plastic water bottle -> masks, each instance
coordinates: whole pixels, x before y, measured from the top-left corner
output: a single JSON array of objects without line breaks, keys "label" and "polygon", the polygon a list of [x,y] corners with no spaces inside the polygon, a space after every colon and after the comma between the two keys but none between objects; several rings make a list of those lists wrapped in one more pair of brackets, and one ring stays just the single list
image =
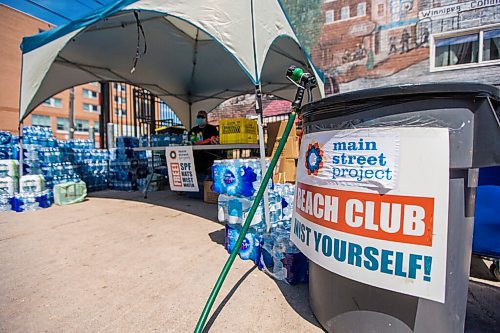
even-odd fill
[{"label": "plastic water bottle", "polygon": [[0,212],[4,212],[12,210],[11,209],[11,203],[12,197],[8,195],[6,195],[0,194]]},{"label": "plastic water bottle", "polygon": [[228,220],[228,204],[229,196],[228,196],[224,194],[220,194],[218,198],[218,221],[222,223],[227,222]]},{"label": "plastic water bottle", "polygon": [[28,193],[24,194],[24,203],[25,211],[34,211],[39,209],[40,208],[38,203],[36,199],[36,193],[34,192],[30,193]]},{"label": "plastic water bottle", "polygon": [[0,145],[8,145],[11,143],[12,137],[12,133],[8,131],[0,131]]},{"label": "plastic water bottle", "polygon": [[272,274],[274,270],[274,260],[273,256],[274,238],[271,233],[263,233],[261,237],[261,255],[259,260],[260,264],[259,266],[263,268],[267,273]]},{"label": "plastic water bottle", "polygon": [[214,191],[221,194],[236,195],[247,197],[251,197],[255,192],[253,185],[253,183],[256,179],[256,174],[251,166],[243,160],[237,159],[232,160],[226,160],[215,163],[212,168],[212,176],[214,180],[214,185],[213,187]]},{"label": "plastic water bottle", "polygon": [[273,246],[272,254],[274,267],[273,268],[273,276],[277,279],[283,281],[286,277],[286,269],[284,268],[283,261],[284,255],[286,250],[286,246],[284,238],[282,234],[278,231],[277,231]]}]

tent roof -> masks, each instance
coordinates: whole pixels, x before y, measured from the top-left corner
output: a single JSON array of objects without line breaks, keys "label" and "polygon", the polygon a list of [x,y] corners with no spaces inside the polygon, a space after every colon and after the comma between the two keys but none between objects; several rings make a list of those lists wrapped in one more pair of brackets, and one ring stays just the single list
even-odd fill
[{"label": "tent roof", "polygon": [[[122,0],[99,9],[82,18],[37,35],[24,38],[22,43],[23,59],[21,90],[20,121],[47,98],[72,86],[94,81],[120,81],[140,86],[159,96],[173,109],[185,125],[190,125],[192,115],[201,109],[210,110],[228,98],[254,91],[256,85],[261,85],[264,92],[292,100],[296,89],[285,77],[286,69],[291,65],[300,66],[318,74],[300,45],[278,1],[262,0],[241,1],[227,0]],[[316,97],[323,96],[322,83]]]}]

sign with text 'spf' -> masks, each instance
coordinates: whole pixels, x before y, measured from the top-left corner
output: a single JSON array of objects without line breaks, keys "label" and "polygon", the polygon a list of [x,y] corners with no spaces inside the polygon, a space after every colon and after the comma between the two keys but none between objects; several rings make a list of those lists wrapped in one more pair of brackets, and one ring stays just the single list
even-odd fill
[{"label": "sign with text 'spf'", "polygon": [[166,147],[166,159],[169,177],[169,183],[172,191],[198,192],[199,191],[193,156],[193,151],[191,146],[173,146],[171,147]]},{"label": "sign with text 'spf'", "polygon": [[303,138],[298,166],[295,202],[291,236],[292,240],[309,259],[328,270],[353,280],[374,286],[444,303],[445,296],[448,213],[449,162],[449,141],[448,128],[373,128],[369,129],[341,130],[308,134]]}]

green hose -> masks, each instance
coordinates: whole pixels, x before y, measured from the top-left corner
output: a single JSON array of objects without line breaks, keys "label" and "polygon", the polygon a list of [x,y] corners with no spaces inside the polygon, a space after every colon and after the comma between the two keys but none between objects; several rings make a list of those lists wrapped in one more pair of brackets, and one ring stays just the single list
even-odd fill
[{"label": "green hose", "polygon": [[273,173],[274,168],[287,140],[296,116],[296,112],[292,111],[289,118],[284,132],[276,151],[264,176],[261,184],[248,215],[233,249],[220,274],[202,312],[195,329],[194,333],[201,333],[214,302],[231,267],[242,244],[244,238],[248,230],[255,213],[269,181]]}]

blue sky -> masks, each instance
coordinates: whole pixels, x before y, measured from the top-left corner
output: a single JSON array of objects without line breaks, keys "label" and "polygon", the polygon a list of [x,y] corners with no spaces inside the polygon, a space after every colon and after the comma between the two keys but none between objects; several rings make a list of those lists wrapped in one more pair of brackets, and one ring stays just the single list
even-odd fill
[{"label": "blue sky", "polygon": [[0,0],[1,3],[55,25],[65,24],[72,20],[76,19],[85,15],[90,12],[103,6],[116,1],[117,0]]}]

